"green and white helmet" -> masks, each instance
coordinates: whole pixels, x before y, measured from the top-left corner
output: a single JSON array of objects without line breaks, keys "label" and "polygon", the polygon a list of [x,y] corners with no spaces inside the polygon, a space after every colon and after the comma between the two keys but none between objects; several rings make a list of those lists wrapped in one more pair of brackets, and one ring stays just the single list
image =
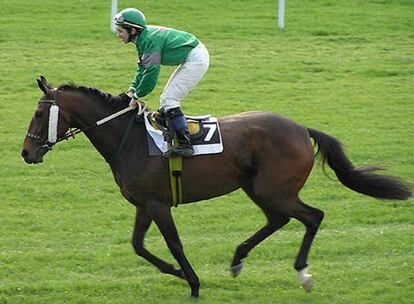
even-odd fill
[{"label": "green and white helmet", "polygon": [[117,14],[115,15],[114,20],[115,25],[125,27],[134,27],[138,28],[143,29],[146,27],[144,14],[139,10],[134,8],[128,8],[121,11]]}]

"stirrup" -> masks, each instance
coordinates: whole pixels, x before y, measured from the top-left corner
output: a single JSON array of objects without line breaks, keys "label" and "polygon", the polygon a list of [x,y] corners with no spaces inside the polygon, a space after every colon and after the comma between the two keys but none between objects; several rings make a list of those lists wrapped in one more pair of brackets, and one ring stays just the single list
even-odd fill
[{"label": "stirrup", "polygon": [[172,152],[179,156],[185,157],[188,158],[193,156],[194,155],[194,151],[193,149],[188,147],[186,148],[185,148],[178,146],[179,147],[174,147],[172,148]]},{"label": "stirrup", "polygon": [[166,158],[175,157],[180,156],[178,157],[183,157],[188,158],[193,157],[194,153],[194,151],[190,149],[189,150],[188,152],[183,151],[178,149],[180,147],[175,147],[163,153],[162,156]]},{"label": "stirrup", "polygon": [[176,155],[176,153],[172,150],[174,149],[170,149],[170,150],[165,151],[167,152],[162,153],[162,156],[166,158],[175,157]]}]

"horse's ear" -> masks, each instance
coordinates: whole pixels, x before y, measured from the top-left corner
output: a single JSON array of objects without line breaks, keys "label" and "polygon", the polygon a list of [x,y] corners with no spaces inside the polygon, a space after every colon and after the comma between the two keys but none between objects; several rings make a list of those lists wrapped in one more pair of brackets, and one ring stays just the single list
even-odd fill
[{"label": "horse's ear", "polygon": [[48,83],[48,82],[44,76],[42,75],[41,74],[40,79],[47,87],[51,88],[51,87]]},{"label": "horse's ear", "polygon": [[46,96],[52,88],[48,83],[45,77],[44,76],[40,76],[40,79],[37,79],[37,81],[39,88],[43,91]]}]

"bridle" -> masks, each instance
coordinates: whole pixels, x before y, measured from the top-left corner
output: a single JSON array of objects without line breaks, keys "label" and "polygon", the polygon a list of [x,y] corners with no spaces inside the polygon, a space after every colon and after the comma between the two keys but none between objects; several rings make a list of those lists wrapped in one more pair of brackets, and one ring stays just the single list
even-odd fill
[{"label": "bridle", "polygon": [[41,148],[45,148],[51,150],[54,144],[55,144],[59,141],[63,140],[66,135],[61,138],[57,138],[57,126],[58,122],[59,108],[56,104],[56,101],[52,99],[48,100],[40,100],[38,104],[45,103],[50,103],[51,105],[49,112],[48,129],[48,138],[46,139],[39,135],[28,132],[25,137],[41,142],[42,145]]},{"label": "bridle", "polygon": [[48,137],[47,139],[39,135],[27,132],[26,137],[41,143],[41,148],[44,148],[48,150],[52,150],[52,147],[57,143],[70,138],[75,138],[75,135],[101,125],[107,122],[132,110],[138,109],[136,116],[141,116],[145,112],[147,108],[146,103],[142,101],[139,102],[137,107],[133,106],[128,107],[102,119],[88,126],[83,128],[79,128],[69,129],[63,136],[59,137],[57,135],[57,130],[59,114],[59,107],[57,104],[55,99],[45,99],[39,101],[39,104],[43,103],[47,103],[52,104],[49,111],[48,130]]}]

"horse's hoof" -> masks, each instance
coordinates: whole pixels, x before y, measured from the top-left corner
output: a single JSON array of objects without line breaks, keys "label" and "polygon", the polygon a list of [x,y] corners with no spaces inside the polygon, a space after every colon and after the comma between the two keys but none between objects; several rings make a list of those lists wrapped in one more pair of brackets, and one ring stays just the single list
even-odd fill
[{"label": "horse's hoof", "polygon": [[308,267],[305,267],[305,268],[299,271],[298,274],[301,285],[307,292],[311,292],[314,286],[313,284],[312,275],[307,273],[308,269]]},{"label": "horse's hoof", "polygon": [[303,280],[302,283],[302,287],[303,287],[305,291],[310,292],[311,292],[314,286],[313,284],[312,275],[307,275],[308,277]]},{"label": "horse's hoof", "polygon": [[199,291],[197,290],[192,290],[191,295],[191,299],[198,299],[199,297]]},{"label": "horse's hoof", "polygon": [[243,268],[243,264],[241,263],[239,264],[231,267],[231,273],[233,277],[234,277],[238,276]]}]

